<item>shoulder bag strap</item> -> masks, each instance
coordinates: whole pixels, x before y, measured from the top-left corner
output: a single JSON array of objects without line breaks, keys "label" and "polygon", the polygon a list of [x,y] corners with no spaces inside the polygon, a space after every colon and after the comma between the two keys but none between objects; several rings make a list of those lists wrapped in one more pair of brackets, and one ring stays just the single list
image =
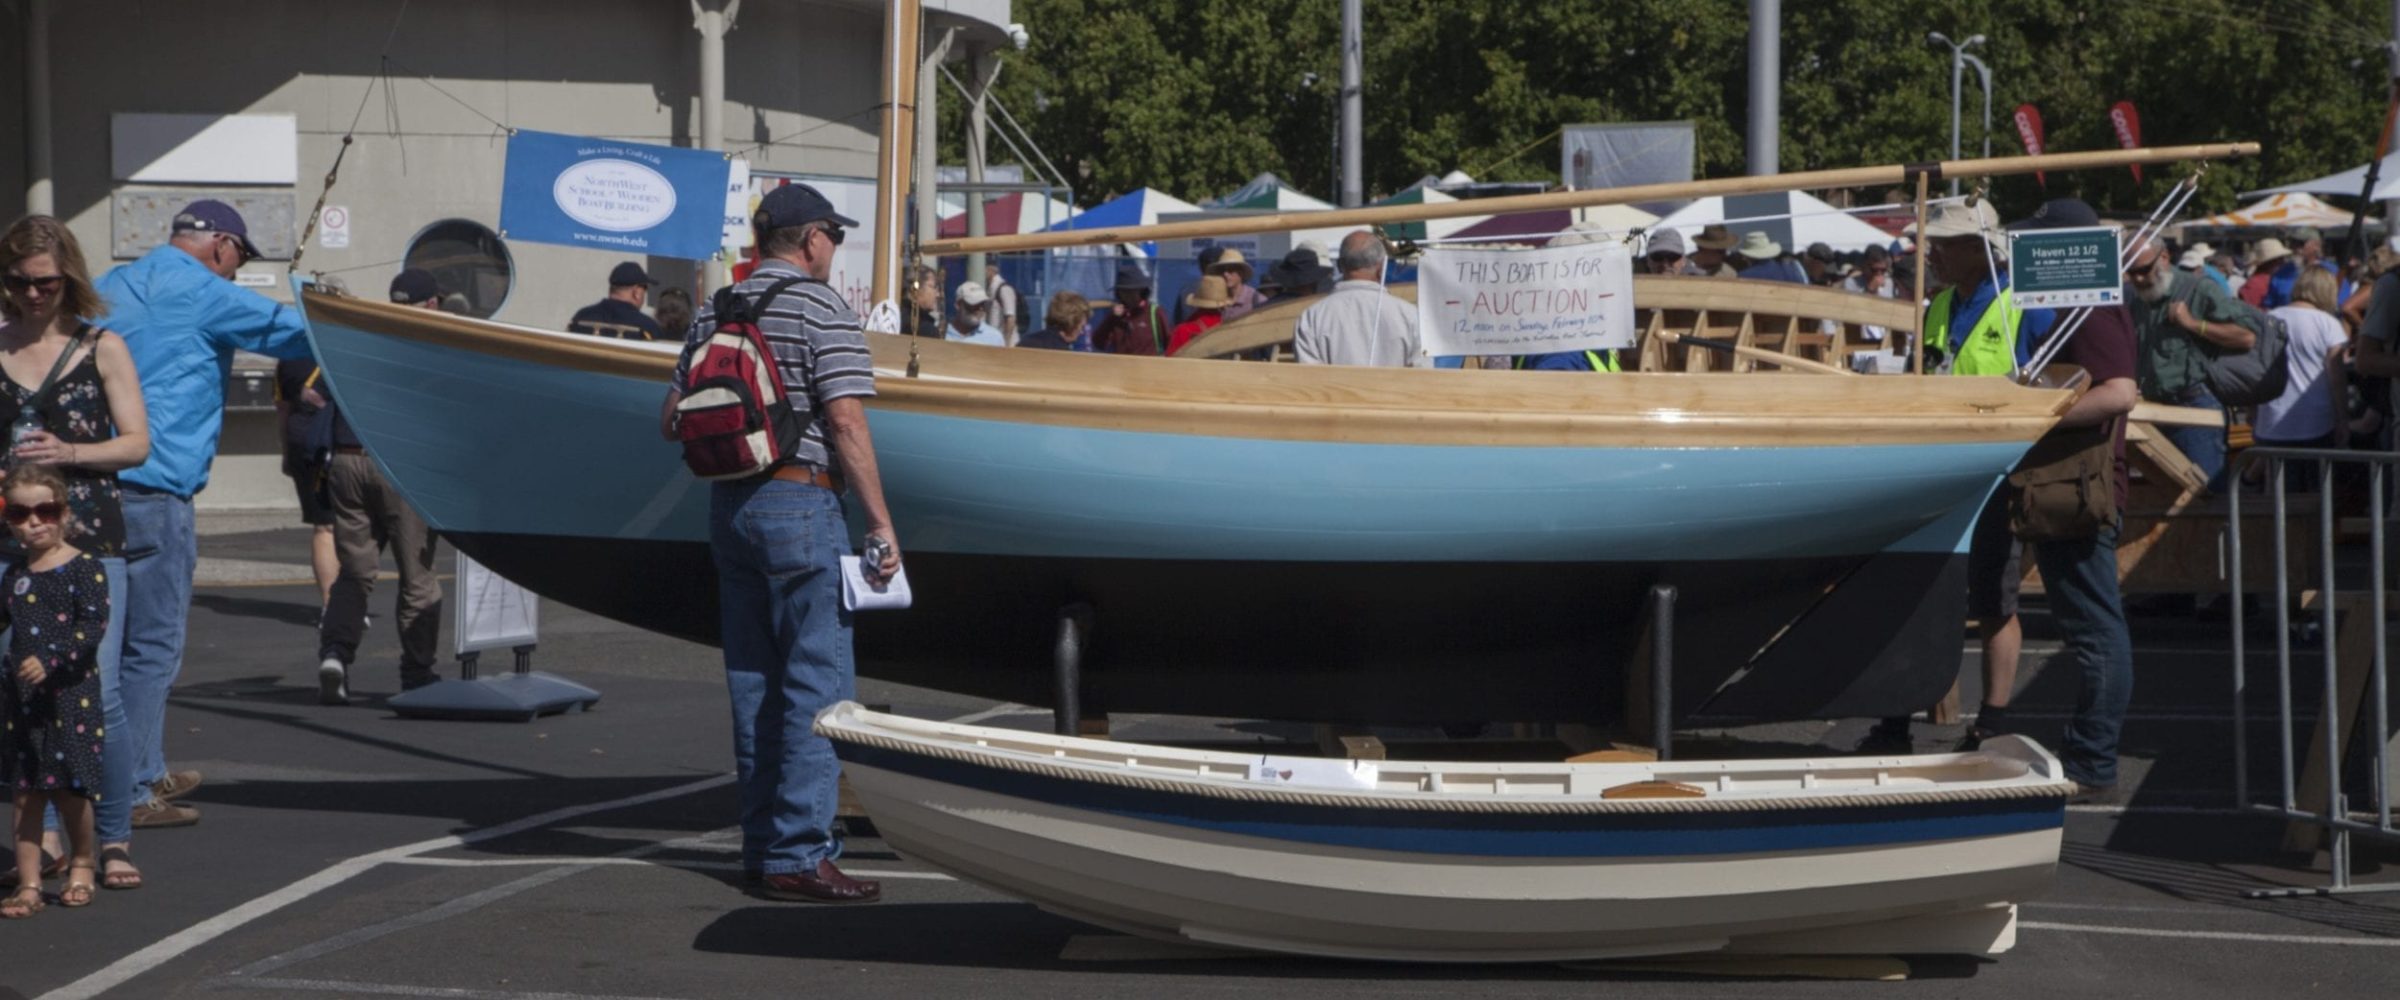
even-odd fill
[{"label": "shoulder bag strap", "polygon": [[45,403],[55,387],[58,380],[67,369],[70,361],[82,346],[86,335],[92,329],[88,322],[80,324],[40,385],[22,407],[37,410]]}]

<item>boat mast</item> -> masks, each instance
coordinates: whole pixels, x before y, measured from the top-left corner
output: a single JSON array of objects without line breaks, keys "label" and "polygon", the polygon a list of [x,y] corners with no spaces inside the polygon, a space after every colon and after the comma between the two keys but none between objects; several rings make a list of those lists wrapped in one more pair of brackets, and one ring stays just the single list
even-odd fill
[{"label": "boat mast", "polygon": [[[905,208],[908,192],[917,98],[916,52],[919,42],[921,9],[919,0],[892,0],[886,22],[881,118],[875,189],[874,233],[877,257],[873,260],[869,306],[894,300],[903,286],[901,278],[907,222]],[[905,317],[906,305],[895,302]]]}]

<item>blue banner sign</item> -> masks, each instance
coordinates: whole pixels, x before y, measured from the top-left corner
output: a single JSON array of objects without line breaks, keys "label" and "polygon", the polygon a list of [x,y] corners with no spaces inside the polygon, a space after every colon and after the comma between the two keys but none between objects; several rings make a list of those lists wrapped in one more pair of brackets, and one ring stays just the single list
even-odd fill
[{"label": "blue banner sign", "polygon": [[508,238],[693,260],[714,256],[723,241],[723,213],[730,163],[720,152],[519,130],[508,141],[501,214],[502,235]]}]

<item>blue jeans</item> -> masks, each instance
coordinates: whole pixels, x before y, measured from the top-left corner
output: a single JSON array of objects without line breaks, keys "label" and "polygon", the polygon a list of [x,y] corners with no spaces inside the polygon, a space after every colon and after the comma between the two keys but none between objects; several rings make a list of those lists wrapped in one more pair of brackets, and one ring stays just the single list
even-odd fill
[{"label": "blue jeans", "polygon": [[165,776],[163,731],[166,697],[181,668],[197,555],[193,505],[189,498],[128,485],[123,490],[123,510],[126,529],[124,625],[120,673],[126,735],[125,747],[136,792]]},{"label": "blue jeans", "polygon": [[[2201,427],[2172,427],[2166,429],[2166,435],[2174,446],[2208,476],[2208,487],[2212,492],[2222,494],[2226,488],[2225,468],[2227,457],[2226,433],[2223,428]],[[2194,385],[2173,404],[2222,411],[2222,405],[2205,386]]]},{"label": "blue jeans", "polygon": [[[118,637],[122,633],[125,610],[125,560],[119,557],[102,557],[100,561],[108,578],[109,615],[106,633],[98,644],[96,659],[101,682],[103,719],[103,784],[95,806],[97,843],[116,844],[131,841],[130,812],[133,802],[133,764],[127,748],[129,737],[122,694],[121,659]],[[61,829],[55,807],[47,811],[46,829]],[[0,637],[0,648],[5,648],[5,639]]]},{"label": "blue jeans", "polygon": [[2115,784],[2119,740],[2133,685],[2131,637],[2118,588],[2116,549],[2122,522],[2111,522],[2092,539],[2040,542],[2035,545],[2035,554],[2051,609],[2063,634],[2065,650],[2073,656],[2083,676],[2074,716],[2068,723],[2058,756],[2068,777],[2084,785],[2106,786]]},{"label": "blue jeans", "polygon": [[829,741],[813,733],[813,718],[820,710],[856,695],[851,614],[841,606],[839,561],[849,537],[838,495],[815,486],[771,479],[764,483],[716,484],[710,499],[710,540],[718,577],[724,659],[732,711],[744,869],[771,874],[809,872],[841,851],[833,826],[837,805],[838,763]]}]

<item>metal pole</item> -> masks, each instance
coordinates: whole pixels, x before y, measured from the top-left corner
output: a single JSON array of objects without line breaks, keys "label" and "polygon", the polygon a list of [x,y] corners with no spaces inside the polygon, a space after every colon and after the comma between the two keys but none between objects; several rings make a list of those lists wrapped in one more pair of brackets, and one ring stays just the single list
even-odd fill
[{"label": "metal pole", "polygon": [[1362,104],[1361,0],[1342,0],[1341,78],[1341,177],[1340,204],[1347,209],[1363,205],[1363,186],[1361,162]]},{"label": "metal pole", "polygon": [[1652,686],[1652,735],[1655,742],[1656,759],[1661,762],[1671,761],[1672,755],[1673,625],[1678,591],[1675,586],[1662,584],[1651,587]]},{"label": "metal pole", "polygon": [[1767,176],[1779,173],[1780,28],[1780,0],[1750,0],[1748,111],[1746,145],[1748,173],[1753,176]]},{"label": "metal pole", "polygon": [[1916,209],[1916,228],[1911,242],[1914,256],[1913,279],[1914,328],[1911,340],[1911,369],[1913,374],[1922,375],[1924,371],[1926,323],[1924,314],[1925,292],[1927,280],[1927,241],[1924,234],[1928,221],[1928,210],[1930,173],[1920,172],[1916,175],[1915,205]]},{"label": "metal pole", "polygon": [[938,237],[937,135],[939,70],[959,32],[952,26],[925,52],[919,68],[917,91],[915,164],[914,169],[916,230],[921,241]]},{"label": "metal pole", "polygon": [[[695,28],[699,35],[699,148],[720,151],[724,149],[723,120],[725,79],[724,42],[726,33],[733,29],[742,0],[692,0]],[[726,282],[725,261],[721,254],[710,258],[700,271],[702,299]]]},{"label": "metal pole", "polygon": [[1989,66],[1978,58],[1971,55],[1964,54],[1962,49],[1963,58],[1974,65],[1979,72],[1983,98],[1982,127],[1983,137],[1982,156],[1988,159],[1991,154],[1991,129],[1992,95],[1991,72]]},{"label": "metal pole", "polygon": [[[988,234],[984,193],[974,187],[985,181],[988,131],[986,96],[999,62],[997,54],[970,46],[967,57],[972,83],[967,96],[967,130],[965,138],[965,171],[968,187],[965,210],[967,235],[971,238]],[[965,267],[967,280],[983,282],[986,262],[985,254],[977,253],[966,256]],[[994,325],[999,326],[995,305]]]},{"label": "metal pole", "polygon": [[[1952,130],[1950,148],[1950,158],[1955,161],[1961,157],[1961,103],[1963,79],[1963,48],[1953,44],[1953,82],[1952,91],[1953,101]],[[1960,180],[1951,179],[1949,195],[1956,198],[1960,193]]]},{"label": "metal pole", "polygon": [[[2231,605],[2236,611],[2230,616],[2232,648],[2231,667],[2233,694],[2232,706],[2235,808],[2243,808],[2249,805],[2246,702],[2247,694],[2246,621],[2240,610],[2244,606],[2246,581],[2243,544],[2242,489],[2229,490],[2228,543],[2230,554]],[[2237,467],[2231,481],[2239,482],[2242,469]],[[2239,465],[2246,466],[2253,464],[2245,460]]]},{"label": "metal pole", "polygon": [[50,46],[51,0],[28,0],[24,49],[26,166],[25,210],[27,214],[55,215],[55,206],[52,157],[52,127]]}]

